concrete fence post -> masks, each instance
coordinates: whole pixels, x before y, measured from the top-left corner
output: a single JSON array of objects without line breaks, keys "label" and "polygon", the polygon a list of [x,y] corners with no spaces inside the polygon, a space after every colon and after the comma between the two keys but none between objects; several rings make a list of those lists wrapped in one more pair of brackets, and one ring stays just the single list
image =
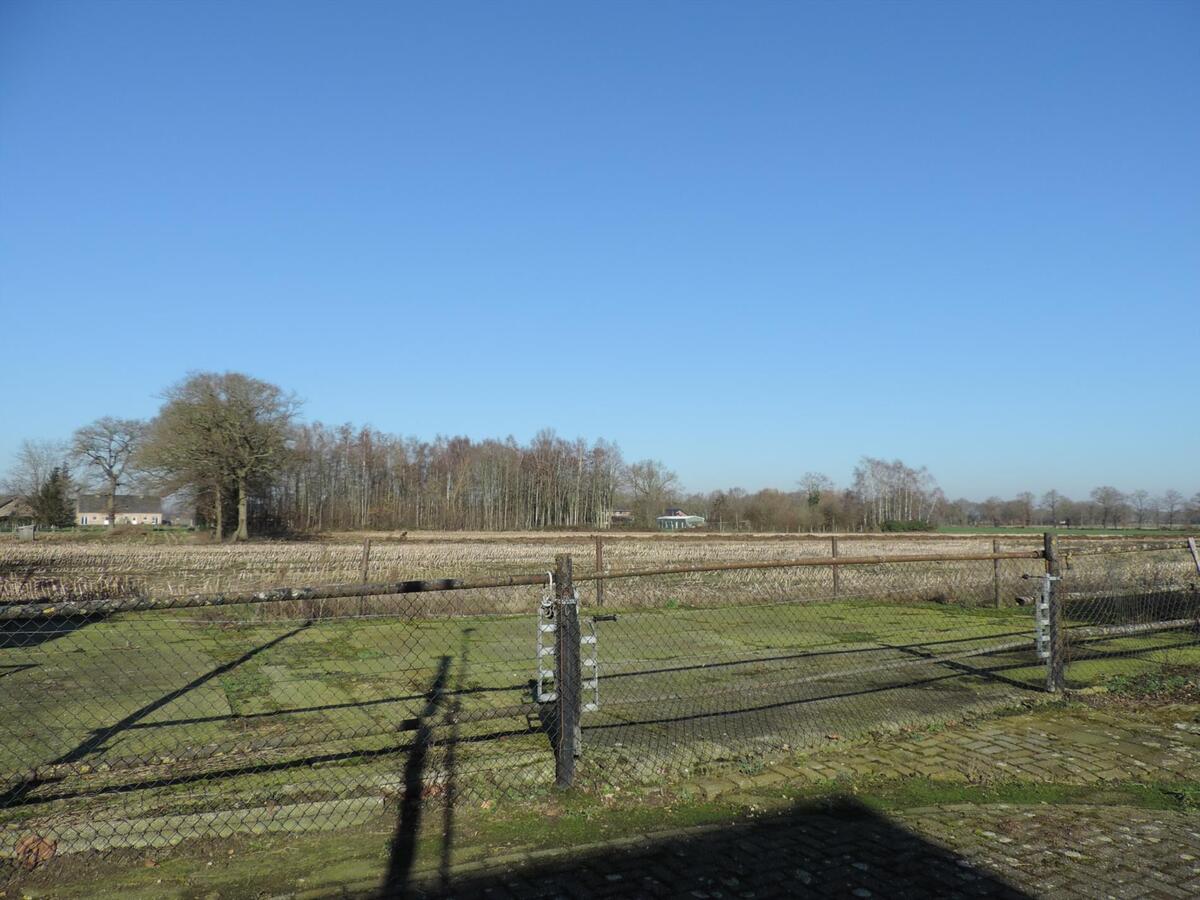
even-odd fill
[{"label": "concrete fence post", "polygon": [[555,749],[556,763],[555,767],[556,787],[568,788],[573,785],[576,763],[581,751],[582,674],[581,663],[581,636],[577,598],[573,578],[573,563],[570,554],[557,555],[554,579],[555,609],[557,622],[555,680],[557,696],[555,719],[557,730]]},{"label": "concrete fence post", "polygon": [[1046,688],[1049,693],[1062,692],[1065,688],[1066,657],[1065,650],[1065,637],[1062,626],[1061,597],[1061,563],[1058,551],[1057,538],[1053,533],[1047,532],[1044,536],[1044,547],[1046,574],[1050,576],[1048,588],[1048,605],[1049,653]]}]

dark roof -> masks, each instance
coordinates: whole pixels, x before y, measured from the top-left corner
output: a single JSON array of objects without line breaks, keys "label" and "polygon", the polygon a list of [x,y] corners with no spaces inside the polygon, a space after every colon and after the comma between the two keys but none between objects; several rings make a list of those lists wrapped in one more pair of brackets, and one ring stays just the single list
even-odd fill
[{"label": "dark roof", "polygon": [[[162,514],[162,497],[148,496],[126,495],[117,494],[115,499],[116,513],[121,514],[135,513],[140,514]],[[108,513],[108,495],[80,495],[77,499],[77,513]]]}]

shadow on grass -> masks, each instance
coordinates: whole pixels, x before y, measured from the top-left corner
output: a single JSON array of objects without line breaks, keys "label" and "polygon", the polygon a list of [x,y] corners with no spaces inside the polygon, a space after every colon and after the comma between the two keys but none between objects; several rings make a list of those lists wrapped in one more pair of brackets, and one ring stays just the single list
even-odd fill
[{"label": "shadow on grass", "polygon": [[[261,653],[298,634],[310,626],[312,622],[306,622],[298,627],[247,651],[235,659],[211,669],[182,686],[141,707],[113,724],[93,731],[74,748],[46,764],[50,766],[63,765],[80,762],[90,755],[102,750],[108,742],[154,712],[175,701],[204,684],[227,673]],[[36,775],[10,787],[0,795],[0,809],[20,805],[29,793],[45,785],[55,783],[62,779],[54,778],[44,779]]]},{"label": "shadow on grass", "polygon": [[69,635],[91,624],[102,621],[105,617],[102,613],[88,615],[9,619],[0,621],[0,650],[13,650],[33,648]]},{"label": "shadow on grass", "polygon": [[[176,772],[122,783],[54,792],[38,791],[68,780],[68,776],[32,777],[19,782],[0,795],[0,809],[104,795],[111,795],[300,769],[332,763],[361,762],[392,756],[419,756],[422,764],[431,742],[453,750],[461,745],[479,744],[538,733],[547,735],[547,752],[552,754],[556,742],[551,703],[548,710],[544,705],[534,722],[525,719],[522,726],[463,736],[458,733],[458,714],[434,719],[430,713],[396,722],[396,732],[416,732],[413,740],[376,748],[301,754],[290,759],[259,763],[250,758],[220,769],[186,774]],[[696,711],[680,710],[677,714],[637,717],[617,722],[583,723],[583,733],[626,732],[640,728],[704,721],[714,722],[773,711],[799,710],[808,705],[914,688],[936,690],[964,679],[1000,681],[1024,691],[1041,692],[1040,686],[1006,677],[1004,671],[1035,668],[1035,661],[993,661],[992,665],[973,666],[931,658],[927,661],[937,674],[889,680],[881,684],[826,690],[814,696],[779,699],[756,703],[739,702],[720,709]],[[139,720],[208,680],[223,673],[308,627],[308,623],[276,638],[211,671],[110,726],[97,731],[70,752],[52,761],[50,765],[81,761],[123,730],[136,727]],[[1071,661],[1134,658],[1161,650],[1191,646],[1176,643],[1117,652],[1075,650]],[[451,690],[440,673],[434,680],[442,706],[459,710],[459,698],[471,692],[460,688],[465,678],[465,666]],[[449,726],[452,732],[440,738],[433,735]],[[844,680],[853,680],[856,676],[851,672]],[[622,704],[609,700],[618,709]],[[638,738],[631,734],[634,747]]]},{"label": "shadow on grass", "polygon": [[379,891],[358,894],[359,898],[515,896],[544,897],[735,897],[836,896],[919,897],[974,896],[1023,898],[1031,896],[1014,885],[846,796],[803,805],[751,820],[694,829],[665,837],[647,837],[636,843],[563,852],[543,861],[502,864],[449,879],[443,871],[436,879],[389,879]]},{"label": "shadow on grass", "polygon": [[[441,890],[450,890],[450,875],[454,838],[454,812],[458,790],[457,746],[459,742],[458,721],[462,702],[456,695],[468,677],[470,643],[475,630],[467,627],[463,632],[454,693],[447,699],[446,683],[451,662],[450,656],[442,656],[436,676],[426,695],[426,705],[422,711],[415,741],[406,761],[400,810],[396,830],[393,836],[387,872],[381,890],[384,896],[406,896],[416,855],[423,807],[433,787],[440,788],[442,807],[441,850],[438,871]],[[444,761],[444,782],[428,785],[425,770],[429,752],[435,742],[433,728],[434,718],[441,713],[450,731]]]}]

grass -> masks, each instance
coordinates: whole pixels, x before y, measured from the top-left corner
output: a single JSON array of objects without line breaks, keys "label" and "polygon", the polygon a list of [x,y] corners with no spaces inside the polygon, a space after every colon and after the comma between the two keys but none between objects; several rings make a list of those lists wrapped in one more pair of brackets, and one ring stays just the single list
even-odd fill
[{"label": "grass", "polygon": [[[46,784],[29,795],[35,802],[81,791],[67,804],[36,802],[6,811],[0,827],[65,815],[130,821],[158,815],[242,809],[248,826],[271,806],[395,795],[412,735],[443,657],[449,659],[448,682],[461,709],[453,767],[460,791],[475,797],[528,797],[547,792],[553,762],[547,742],[522,711],[533,674],[531,616],[476,616],[430,619],[369,618],[320,621],[224,622],[151,613],[113,616],[32,645],[3,649],[0,708],[9,727],[0,743],[0,770],[9,775],[66,762],[65,780]],[[1026,640],[1031,626],[1025,609],[972,609],[949,605],[842,601],[836,604],[798,604],[617,611],[617,622],[600,624],[601,710],[584,718],[587,753],[579,776],[586,789],[601,792],[606,784],[660,784],[718,762],[755,766],[784,747],[821,743],[827,735],[930,722],[969,709],[1011,703],[1021,684],[1038,689],[1045,675],[1025,648],[943,664],[923,656]],[[1091,649],[1103,658],[1076,660],[1068,671],[1072,686],[1141,677],[1165,651],[1179,664],[1200,665],[1200,651],[1186,632],[1108,640]],[[427,771],[435,781],[452,767],[444,745],[431,751]],[[121,789],[130,781],[154,785],[131,793]]]}]

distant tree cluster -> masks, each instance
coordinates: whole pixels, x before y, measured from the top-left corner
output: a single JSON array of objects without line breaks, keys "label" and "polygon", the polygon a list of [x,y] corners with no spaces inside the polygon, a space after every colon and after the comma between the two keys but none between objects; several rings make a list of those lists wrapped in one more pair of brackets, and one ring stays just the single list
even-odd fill
[{"label": "distant tree cluster", "polygon": [[626,471],[618,447],[605,442],[566,441],[547,429],[523,446],[513,439],[473,441],[467,437],[438,438],[431,442],[345,425],[332,427],[318,423],[299,426],[292,433],[290,454],[262,501],[271,518],[294,530],[419,528],[499,530],[568,527],[602,527],[607,524]]},{"label": "distant tree cluster", "polygon": [[1200,521],[1200,492],[1189,501],[1178,490],[1168,490],[1157,497],[1142,489],[1126,493],[1110,485],[1095,487],[1085,500],[1073,500],[1054,490],[1047,491],[1038,499],[1030,492],[1023,492],[1008,500],[993,496],[981,501],[958,499],[948,504],[942,515],[945,524],[969,526],[1049,526],[1169,528]]},{"label": "distant tree cluster", "polygon": [[764,489],[752,494],[738,488],[686,495],[675,473],[657,459],[626,463],[617,445],[604,441],[567,440],[546,429],[529,441],[437,437],[431,441],[389,434],[367,427],[298,422],[299,401],[280,387],[241,373],[192,373],[165,391],[159,413],[149,422],[105,416],[76,430],[68,442],[24,441],[2,487],[22,498],[42,525],[70,525],[74,519],[73,498],[84,488],[104,495],[112,522],[121,489],[174,496],[176,507],[188,507],[221,538],[247,539],[253,531],[308,531],[362,529],[483,529],[608,528],[615,510],[629,510],[636,526],[652,527],[665,508],[678,506],[706,518],[709,528],[727,531],[895,531],[932,529],[936,525],[1166,527],[1200,521],[1200,493],[1189,500],[1173,489],[1155,497],[1142,489],[1126,493],[1108,485],[1095,488],[1086,500],[1072,500],[1051,489],[1039,498],[1026,491],[1011,499],[947,500],[929,470],[896,461],[863,456],[846,488],[820,473],[806,472],[793,490]]}]

